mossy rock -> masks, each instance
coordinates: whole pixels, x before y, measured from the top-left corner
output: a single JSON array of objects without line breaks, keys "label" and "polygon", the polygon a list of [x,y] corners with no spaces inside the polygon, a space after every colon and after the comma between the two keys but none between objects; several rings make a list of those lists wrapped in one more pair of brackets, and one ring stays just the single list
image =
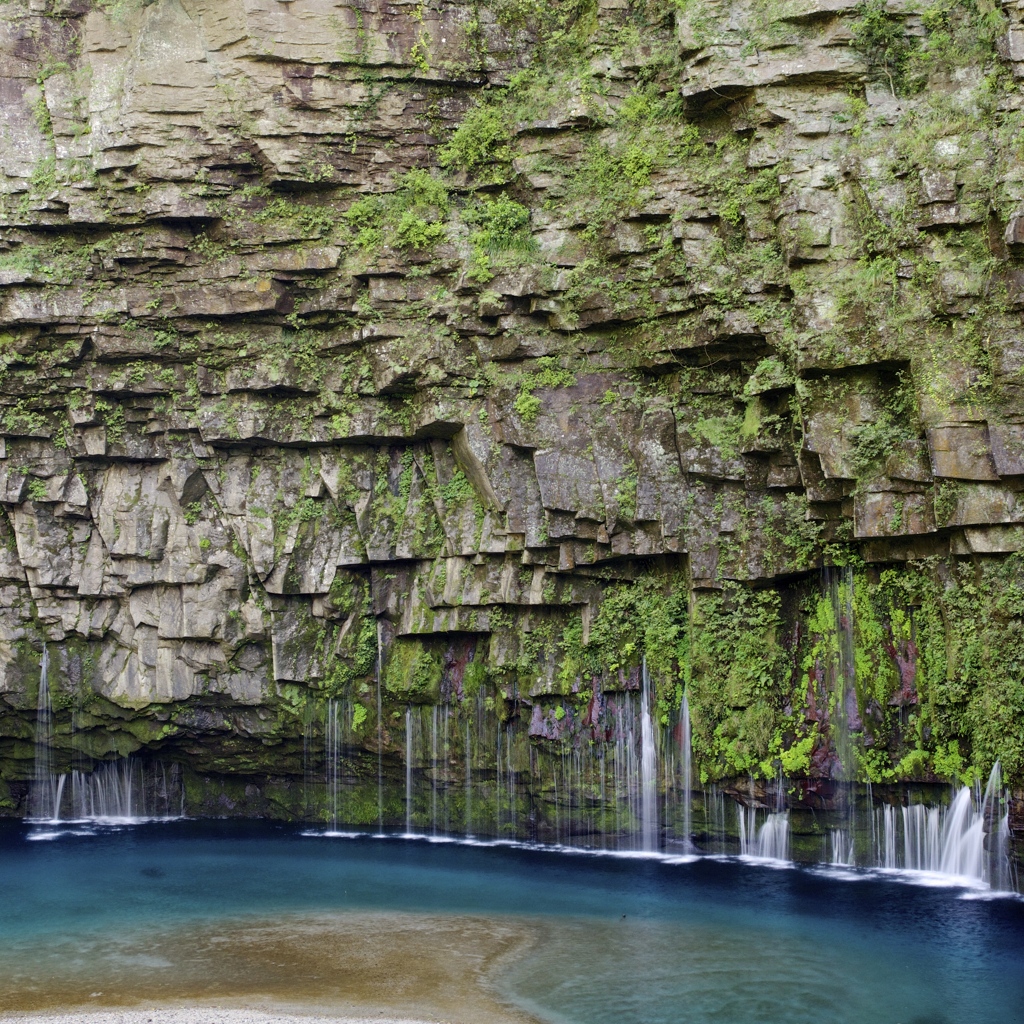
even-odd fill
[{"label": "mossy rock", "polygon": [[441,647],[436,644],[429,644],[417,639],[398,638],[392,645],[384,671],[384,687],[389,694],[414,703],[438,703],[440,699],[441,683],[443,668],[443,656]]}]

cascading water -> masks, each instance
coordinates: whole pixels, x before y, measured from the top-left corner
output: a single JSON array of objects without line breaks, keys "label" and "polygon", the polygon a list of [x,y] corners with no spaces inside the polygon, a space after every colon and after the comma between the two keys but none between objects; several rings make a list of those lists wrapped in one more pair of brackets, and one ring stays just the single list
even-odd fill
[{"label": "cascading water", "polygon": [[846,831],[841,829],[831,829],[830,834],[831,862],[832,866],[853,866],[854,860],[854,854],[853,845]]},{"label": "cascading water", "polygon": [[[377,830],[412,833],[529,839],[590,847],[658,852],[662,830],[681,839],[688,853],[741,855],[773,861],[817,861],[843,867],[909,869],[1003,889],[1010,887],[1009,822],[997,768],[985,789],[958,789],[947,806],[906,803],[890,788],[877,793],[845,782],[837,822],[825,822],[824,838],[801,805],[798,788],[791,803],[783,778],[766,783],[751,779],[742,801],[714,783],[695,792],[689,693],[682,695],[672,743],[656,718],[655,684],[645,664],[620,690],[593,692],[588,705],[549,705],[505,694],[506,706],[478,694],[467,698],[456,684],[442,694],[441,704],[408,704],[404,717],[404,812],[397,812],[401,783],[396,776],[393,795],[382,772],[383,724],[378,722],[377,776],[359,771],[359,723],[368,717],[352,699],[325,701],[325,801],[315,803],[332,829],[376,820]],[[507,715],[512,703],[530,714],[528,731],[522,715]]]},{"label": "cascading water", "polygon": [[159,763],[144,764],[133,758],[124,758],[116,761],[101,763],[92,771],[74,771],[57,777],[56,799],[47,820],[53,824],[61,821],[127,823],[156,819],[172,819],[184,816],[184,791],[178,766],[169,767]]},{"label": "cascading water", "polygon": [[[768,810],[762,824],[758,826],[757,808],[737,804],[739,840],[741,856],[774,861],[789,861],[790,829],[789,812],[784,809],[784,796],[783,781],[780,777],[776,782],[774,798],[774,810]],[[753,795],[754,786],[751,780],[750,789]]]},{"label": "cascading water", "polygon": [[172,767],[170,775],[164,765],[145,766],[134,758],[127,758],[103,764],[91,772],[71,772],[71,816],[77,820],[116,821],[126,822],[156,818],[172,818],[182,816],[183,789],[176,769]]},{"label": "cascading water", "polygon": [[884,845],[882,854],[878,861],[881,866],[887,869],[895,869],[897,865],[896,858],[896,809],[888,805],[882,808],[883,820],[881,834]]},{"label": "cascading water", "polygon": [[[695,852],[728,853],[737,849],[726,823],[726,796],[715,785],[696,795],[702,829],[695,834],[691,723],[688,692],[682,694],[677,743],[661,745],[654,710],[654,688],[645,660],[640,667],[640,687],[595,695],[580,744],[562,741],[560,753],[544,762],[526,736],[478,695],[470,701],[450,698],[440,706],[408,705],[405,715],[405,833],[411,835],[416,814],[429,812],[429,832],[519,836],[543,824],[556,841],[658,851],[661,822]],[[852,784],[846,785],[845,825],[830,830],[821,857],[837,866],[864,866],[929,874],[1006,891],[1013,887],[1008,801],[996,763],[985,787],[958,788],[948,805],[878,803],[868,785],[863,823],[870,836],[857,833]],[[182,816],[184,809],[180,770],[129,758],[59,775],[53,767],[54,722],[48,648],[44,646],[40,665],[30,815],[37,820],[135,821],[146,818]],[[358,772],[345,772],[344,750],[358,747],[356,732],[365,713],[349,699],[329,699],[324,706],[324,815],[335,832],[354,805],[343,799],[348,787],[359,784]],[[790,859],[791,821],[781,777],[766,805],[737,806],[739,850],[744,856],[781,862]],[[384,832],[382,668],[378,651],[376,813],[378,830]],[[544,763],[551,794],[548,820],[517,808],[535,806],[534,791]],[[848,632],[852,603],[848,581],[835,587],[837,619]],[[838,676],[846,682],[848,659],[841,655]],[[431,789],[417,800],[417,785],[428,781]]]},{"label": "cascading water", "polygon": [[683,837],[685,844],[692,845],[692,735],[688,695],[688,691],[684,689],[680,713],[681,723],[680,758],[682,769]]},{"label": "cascading water", "polygon": [[49,686],[49,656],[47,646],[44,642],[41,659],[37,701],[33,775],[30,791],[30,816],[37,819],[52,820],[59,818],[66,776],[56,774],[53,769],[52,747],[53,743],[53,718],[52,703]]},{"label": "cascading water", "polygon": [[782,861],[789,861],[790,822],[788,811],[771,812],[758,833],[758,856],[766,859]]},{"label": "cascading water", "polygon": [[641,715],[641,828],[642,850],[650,852],[656,850],[658,829],[656,780],[657,776],[657,752],[655,744],[654,726],[651,705],[651,684],[645,658],[642,665]]},{"label": "cascading water", "polygon": [[431,753],[430,757],[431,773],[431,829],[432,835],[437,836],[438,818],[438,776],[440,768],[438,753],[438,709],[435,705],[431,710]]},{"label": "cascading water", "polygon": [[37,705],[33,776],[29,798],[30,819],[54,823],[64,820],[91,821],[131,821],[152,817],[179,817],[184,815],[184,792],[177,767],[172,767],[170,774],[164,765],[157,763],[147,766],[132,758],[98,763],[92,771],[74,770],[68,773],[55,773],[53,762],[54,717],[49,680],[49,651],[44,643],[41,660]]},{"label": "cascading water", "polygon": [[406,708],[405,723],[405,765],[406,769],[405,778],[405,834],[412,835],[413,783],[412,765],[413,755],[413,738],[412,711],[411,706]]},{"label": "cascading water", "polygon": [[326,713],[324,742],[325,748],[325,767],[327,794],[327,809],[332,831],[337,831],[339,818],[339,793],[341,753],[343,726],[343,709],[338,700],[332,698],[328,700]]},{"label": "cascading water", "polygon": [[829,728],[836,761],[832,772],[836,782],[837,811],[844,820],[842,837],[833,838],[833,859],[837,849],[842,849],[842,864],[853,865],[856,858],[853,838],[857,830],[855,792],[852,784],[856,763],[851,732],[851,719],[857,715],[856,668],[854,653],[854,578],[852,566],[824,568],[824,582],[828,590],[834,622],[835,660],[827,669],[831,693]]},{"label": "cascading water", "polygon": [[[404,832],[413,834],[417,812],[430,816],[421,832],[521,836],[515,809],[518,801],[531,802],[532,787],[541,786],[549,812],[547,838],[567,845],[613,845],[623,849],[658,850],[659,813],[693,838],[689,848],[698,853],[735,852],[737,835],[741,855],[778,862],[792,860],[792,812],[787,808],[785,779],[769,783],[763,802],[750,807],[737,804],[738,828],[727,829],[727,796],[713,785],[692,805],[692,761],[689,757],[688,702],[683,706],[679,766],[673,770],[684,782],[673,801],[658,792],[660,761],[651,680],[643,676],[639,693],[624,692],[609,698],[606,709],[607,741],[596,748],[563,749],[541,775],[536,749],[524,742],[521,762],[516,761],[514,732],[479,701],[431,706],[409,705],[405,715]],[[1008,821],[997,768],[984,791],[960,789],[946,808],[881,803],[873,808],[870,790],[862,823],[870,835],[859,836],[859,859],[863,866],[927,871],[1004,888],[1009,885]],[[339,820],[337,749],[346,742],[338,722],[349,717],[331,705],[328,715],[328,813],[334,827]],[[854,866],[853,844],[847,827],[828,831],[820,858],[837,866]],[[702,828],[692,834],[692,816],[699,813]],[[751,800],[762,784],[749,782]]]},{"label": "cascading water", "polygon": [[382,834],[384,830],[383,791],[383,718],[382,695],[382,660],[383,654],[382,631],[382,622],[378,619],[377,626],[377,653],[375,666],[376,698],[377,760],[377,798],[378,820],[378,833]]},{"label": "cascading water", "polygon": [[1001,789],[1001,769],[998,761],[993,768],[984,791],[965,786],[958,789],[948,807],[913,804],[899,808],[899,816],[893,806],[880,808],[882,840],[877,859],[880,867],[930,873],[984,884],[998,890],[1010,888],[1009,821]]}]

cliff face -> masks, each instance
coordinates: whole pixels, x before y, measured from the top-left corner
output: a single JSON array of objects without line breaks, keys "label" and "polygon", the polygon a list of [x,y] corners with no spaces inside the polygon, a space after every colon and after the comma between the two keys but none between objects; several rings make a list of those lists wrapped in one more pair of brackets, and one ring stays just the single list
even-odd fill
[{"label": "cliff face", "polygon": [[[410,703],[506,728],[519,771],[608,737],[605,714],[650,669],[666,737],[687,685],[697,774],[705,780],[784,773],[792,779],[950,779],[1001,761],[1012,780],[1024,778],[1024,324],[1024,12],[1019,4],[945,0],[926,6],[844,0],[452,3],[306,0],[11,0],[0,5],[0,407],[0,809],[23,814],[33,755],[41,649],[48,648],[56,768],[136,753],[187,766],[194,807],[291,814],[327,708],[342,708],[349,772],[397,765]],[[472,754],[490,771],[501,752]]]}]

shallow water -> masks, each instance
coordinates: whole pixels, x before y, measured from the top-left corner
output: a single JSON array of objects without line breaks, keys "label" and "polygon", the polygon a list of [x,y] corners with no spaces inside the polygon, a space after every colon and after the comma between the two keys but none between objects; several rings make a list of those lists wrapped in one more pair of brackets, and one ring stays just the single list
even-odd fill
[{"label": "shallow water", "polygon": [[[883,877],[787,869],[708,859],[678,862],[364,837],[327,838],[284,827],[227,823],[174,822],[113,829],[72,827],[45,841],[27,825],[0,828],[0,952],[9,1000],[29,992],[79,992],[68,979],[111,974],[123,991],[184,998],[247,992],[319,1003],[336,1003],[367,973],[365,964],[345,980],[345,959],[324,954],[365,938],[375,918],[379,935],[403,935],[402,958],[382,970],[436,977],[443,943],[467,953],[467,975],[487,967],[500,994],[542,1020],[567,1023],[788,1024],[825,1020],[839,1024],[949,1024],[1024,1020],[1024,903],[1015,899],[979,899],[970,891],[907,885]],[[506,937],[471,963],[487,932]],[[446,920],[459,925],[441,936]]]}]

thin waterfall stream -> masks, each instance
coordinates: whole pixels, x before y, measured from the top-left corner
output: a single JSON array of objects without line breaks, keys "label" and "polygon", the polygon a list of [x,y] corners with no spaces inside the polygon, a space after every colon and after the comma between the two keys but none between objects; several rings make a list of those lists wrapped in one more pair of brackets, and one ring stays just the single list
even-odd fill
[{"label": "thin waterfall stream", "polygon": [[[180,766],[164,764],[158,761],[146,762],[130,757],[106,761],[92,761],[67,771],[56,771],[54,755],[55,732],[49,648],[45,643],[42,648],[37,698],[33,773],[30,785],[29,818],[37,822],[55,824],[68,820],[81,821],[134,822],[157,817],[168,819],[182,816],[184,812],[184,795]],[[76,716],[71,714],[69,744],[74,744]]]},{"label": "thin waterfall stream", "polygon": [[382,631],[383,627],[382,622],[378,619],[377,628],[377,650],[375,662],[376,702],[377,754],[377,792],[378,834],[384,834],[384,795],[383,772],[383,709],[382,694],[383,654]]},{"label": "thin waterfall stream", "polygon": [[693,788],[692,755],[692,729],[689,710],[688,691],[684,688],[680,713],[680,720],[682,780],[683,831],[682,838],[688,848],[692,848],[692,794]]},{"label": "thin waterfall stream", "polygon": [[642,665],[641,719],[641,765],[640,772],[641,800],[641,825],[642,845],[643,851],[652,852],[658,848],[658,807],[656,786],[657,772],[657,753],[653,720],[651,684],[645,658]]},{"label": "thin waterfall stream", "polygon": [[[787,803],[788,781],[780,775],[766,782],[751,779],[733,789],[715,783],[695,792],[689,695],[683,690],[676,716],[667,724],[658,721],[653,680],[643,661],[636,690],[601,695],[590,711],[599,726],[599,741],[564,748],[544,780],[532,746],[481,699],[405,706],[403,739],[397,753],[404,758],[401,830],[407,836],[472,837],[555,842],[567,847],[639,850],[649,854],[729,854],[775,862],[796,861],[924,874],[1004,891],[1015,887],[1008,802],[998,762],[985,783],[953,788],[947,800],[928,801],[889,788],[883,791],[844,784],[837,825],[827,830],[819,857],[808,854],[801,810]],[[32,787],[32,818],[45,824],[65,821],[126,822],[185,814],[181,766],[123,758],[55,771],[55,719],[49,651],[44,647],[40,661]],[[359,739],[355,706],[348,698],[326,698],[318,728],[323,730],[321,767],[307,750],[307,790],[324,794],[311,804],[311,816],[326,821],[330,832],[363,828]],[[386,737],[379,719],[372,819],[379,835],[391,829],[383,767]],[[72,742],[77,719],[71,715]]]},{"label": "thin waterfall stream", "polygon": [[[839,825],[828,830],[820,856],[808,855],[800,818],[787,803],[788,781],[780,776],[766,783],[749,778],[737,791],[713,785],[694,791],[691,725],[687,695],[683,693],[675,725],[662,727],[657,724],[649,676],[643,672],[639,693],[610,697],[604,712],[609,724],[605,742],[597,747],[563,752],[545,783],[527,747],[520,761],[513,733],[496,721],[482,705],[407,705],[404,717],[402,814],[394,831],[409,836],[550,841],[566,847],[636,850],[670,856],[676,851],[691,855],[733,854],[778,863],[796,861],[934,875],[1004,890],[1013,886],[1008,805],[997,763],[985,784],[955,788],[947,802],[928,803],[888,790],[882,795],[868,787],[861,795],[860,828],[851,832],[849,810],[842,806]],[[358,749],[347,707],[333,699],[326,704],[323,784],[327,786],[326,815],[331,830],[359,828],[357,778],[342,768],[345,758]],[[658,791],[662,751],[679,760],[674,776],[681,781]],[[386,785],[381,774],[374,780],[374,825],[386,835],[390,824],[377,797]],[[537,810],[546,808],[549,834],[537,833]],[[658,733],[678,729],[679,743],[673,749]]]},{"label": "thin waterfall stream", "polygon": [[53,763],[53,710],[49,682],[49,648],[44,642],[42,650],[37,696],[33,775],[30,794],[30,815],[40,819],[59,819],[66,776],[55,774]]},{"label": "thin waterfall stream", "polygon": [[413,731],[412,708],[408,707],[405,714],[405,835],[412,835],[413,793]]}]

